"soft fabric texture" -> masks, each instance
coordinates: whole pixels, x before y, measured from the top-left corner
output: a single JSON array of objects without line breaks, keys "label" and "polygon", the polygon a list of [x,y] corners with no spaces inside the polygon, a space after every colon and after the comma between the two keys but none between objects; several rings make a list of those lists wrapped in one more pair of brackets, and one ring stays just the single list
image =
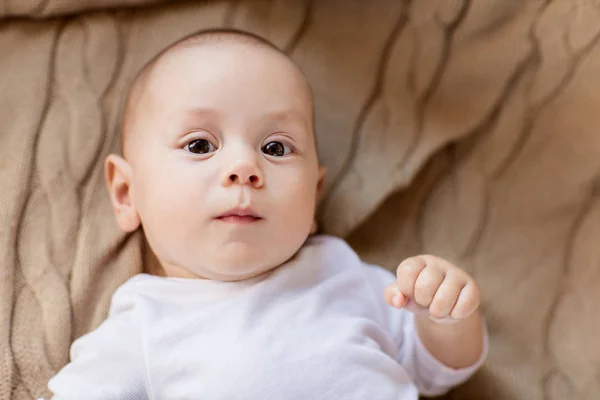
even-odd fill
[{"label": "soft fabric texture", "polygon": [[384,287],[395,279],[394,274],[377,266],[365,265],[343,240],[327,236],[310,237],[294,258],[276,269],[249,280],[234,282],[159,277],[145,274],[135,276],[119,288],[113,297],[108,318],[98,329],[78,339],[71,348],[71,362],[49,384],[54,400],[183,399],[264,399],[333,400],[344,399],[417,400],[418,394],[439,395],[465,380],[483,363],[487,350],[486,345],[478,362],[469,368],[453,369],[442,364],[429,353],[419,339],[414,323],[414,314],[388,306],[383,300]]},{"label": "soft fabric texture", "polygon": [[466,384],[453,391],[449,399],[596,400],[600,389],[600,349],[597,332],[600,328],[600,269],[598,184],[600,175],[600,115],[598,111],[600,51],[600,10],[593,0],[489,0],[481,1],[295,0],[164,2],[135,0],[0,0],[0,279],[0,399],[17,400],[47,396],[46,383],[68,361],[71,342],[99,325],[105,319],[114,289],[135,274],[154,267],[139,232],[125,236],[114,223],[103,179],[102,162],[107,153],[118,151],[118,112],[124,89],[137,69],[163,47],[191,32],[219,25],[249,30],[270,39],[300,63],[315,90],[320,158],[329,171],[319,224],[325,232],[341,235],[369,262],[393,268],[405,257],[430,252],[447,258],[474,275],[482,289],[484,311],[490,332],[489,362]]}]

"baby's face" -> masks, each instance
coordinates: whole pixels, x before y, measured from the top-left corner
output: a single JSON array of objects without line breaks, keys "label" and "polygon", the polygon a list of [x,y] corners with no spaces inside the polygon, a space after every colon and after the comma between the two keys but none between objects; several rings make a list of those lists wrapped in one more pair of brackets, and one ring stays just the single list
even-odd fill
[{"label": "baby's face", "polygon": [[209,44],[179,50],[163,59],[153,71],[133,119],[134,139],[129,143],[126,155],[131,169],[131,198],[149,243],[168,275],[225,280],[239,280],[255,276],[285,262],[300,248],[311,230],[322,173],[318,164],[312,122],[312,100],[308,89],[299,72],[289,60],[271,50],[236,44]]}]

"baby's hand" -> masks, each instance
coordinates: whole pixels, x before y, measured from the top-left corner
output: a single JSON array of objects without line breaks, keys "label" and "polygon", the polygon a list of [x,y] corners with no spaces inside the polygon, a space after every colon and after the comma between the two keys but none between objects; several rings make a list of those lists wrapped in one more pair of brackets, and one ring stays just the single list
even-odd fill
[{"label": "baby's hand", "polygon": [[423,255],[407,259],[400,264],[396,271],[397,280],[385,288],[384,295],[387,304],[397,308],[405,308],[417,314],[427,314],[431,319],[445,322],[457,322],[467,318],[478,309],[480,301],[480,292],[477,284],[467,273],[451,263],[443,259],[428,255]]}]

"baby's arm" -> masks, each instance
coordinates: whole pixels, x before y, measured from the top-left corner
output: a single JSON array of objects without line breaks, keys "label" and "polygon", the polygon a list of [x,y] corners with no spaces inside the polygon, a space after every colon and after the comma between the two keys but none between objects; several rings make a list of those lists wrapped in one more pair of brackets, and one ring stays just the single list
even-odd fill
[{"label": "baby's arm", "polygon": [[387,303],[397,308],[402,308],[411,302],[416,304],[408,310],[418,306],[425,312],[415,312],[415,324],[421,340],[432,355],[449,367],[460,368],[471,366],[479,360],[484,349],[484,331],[482,318],[478,309],[480,301],[480,292],[477,284],[467,273],[444,259],[426,255],[411,258],[401,263],[397,270],[397,280],[386,288],[384,295]]},{"label": "baby's arm", "polygon": [[396,279],[383,290],[386,303],[400,310],[391,310],[391,321],[393,325],[402,322],[402,341],[399,359],[423,395],[439,395],[467,379],[482,365],[487,352],[487,332],[479,309],[480,295],[476,282],[464,271],[445,260],[431,256],[419,256],[404,261],[397,269]]},{"label": "baby's arm", "polygon": [[481,357],[484,347],[484,331],[482,318],[480,312],[477,310],[466,319],[459,321],[455,324],[443,324],[437,323],[426,317],[420,316],[415,316],[415,323],[420,339],[432,355],[446,365],[455,369],[468,367],[474,365]]},{"label": "baby's arm", "polygon": [[52,400],[98,400],[121,399],[142,400],[149,399],[149,386],[145,366],[145,361],[140,332],[131,312],[126,310],[113,314],[97,329],[75,341],[71,348],[71,362],[67,365],[54,377],[50,381],[48,386],[53,395]]}]

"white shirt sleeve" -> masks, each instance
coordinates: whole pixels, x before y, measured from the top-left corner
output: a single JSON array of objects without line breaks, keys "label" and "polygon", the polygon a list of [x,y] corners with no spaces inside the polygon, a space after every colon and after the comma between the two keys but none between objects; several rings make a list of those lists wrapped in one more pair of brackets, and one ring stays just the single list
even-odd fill
[{"label": "white shirt sleeve", "polygon": [[94,399],[103,400],[151,400],[151,395],[146,372],[142,341],[139,327],[133,315],[133,301],[129,300],[124,296],[120,298],[115,294],[108,319],[95,330],[75,341],[71,348],[71,362],[49,381],[48,386],[53,395],[52,400],[90,400]]},{"label": "white shirt sleeve", "polygon": [[[414,321],[414,314],[404,309],[398,310],[389,306],[382,301],[382,307],[387,307],[389,329],[394,337],[398,347],[397,359],[416,386],[420,394],[426,396],[438,396],[447,393],[451,388],[464,382],[472,376],[481,366],[485,361],[489,347],[487,329],[484,329],[484,344],[482,353],[478,361],[471,366],[459,369],[451,368],[435,358],[426,348],[418,335]],[[365,264],[365,267],[371,269],[377,289],[383,297],[383,288],[395,280],[395,275],[381,267]]]},{"label": "white shirt sleeve", "polygon": [[470,366],[458,369],[447,366],[438,360],[430,353],[422,342],[417,332],[414,322],[414,314],[410,313],[409,318],[405,318],[405,323],[403,327],[403,337],[402,348],[398,350],[402,358],[399,360],[417,387],[421,395],[428,396],[438,396],[447,393],[451,388],[464,382],[474,374],[481,366],[485,360],[488,350],[488,339],[487,330],[484,329],[484,344],[482,354],[476,363]]}]

